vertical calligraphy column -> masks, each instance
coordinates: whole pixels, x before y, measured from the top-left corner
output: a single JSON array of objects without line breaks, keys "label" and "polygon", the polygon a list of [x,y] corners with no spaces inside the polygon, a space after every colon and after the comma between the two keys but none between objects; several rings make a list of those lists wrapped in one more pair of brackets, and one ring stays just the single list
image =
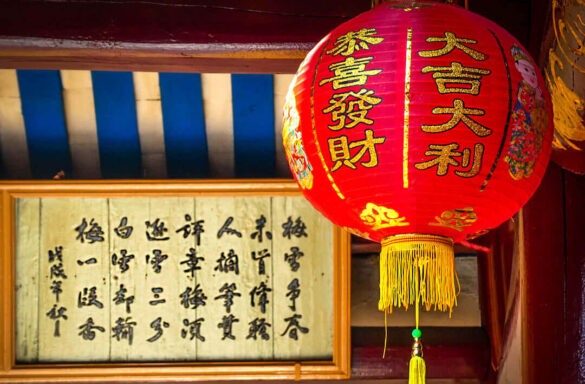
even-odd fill
[{"label": "vertical calligraphy column", "polygon": [[108,252],[108,235],[107,200],[99,198],[42,198],[40,204],[40,251],[39,336],[39,361],[109,361],[110,320],[109,315],[110,308],[109,263],[106,256]]},{"label": "vertical calligraphy column", "polygon": [[38,304],[39,290],[39,213],[40,200],[36,198],[18,198],[16,202],[16,252],[15,256],[16,306],[16,362],[36,362],[38,358],[38,324],[39,308]]},{"label": "vertical calligraphy column", "polygon": [[[181,262],[193,241],[185,243],[182,234],[176,231],[185,224],[185,215],[193,216],[193,198],[143,198],[133,199],[134,203],[117,202],[118,206],[111,214],[111,219],[121,225],[124,215],[128,218],[127,224],[134,227],[131,237],[135,239],[132,250],[134,274],[132,279],[128,281],[128,289],[135,295],[131,323],[126,322],[124,316],[113,318],[113,345],[120,349],[122,344],[127,351],[127,359],[131,361],[173,360],[193,358],[195,354],[195,343],[181,336],[184,318],[194,318],[194,314],[182,305],[180,294],[188,286],[192,286],[192,281],[185,276]],[[133,337],[131,346],[127,332],[132,327]],[[121,253],[121,249],[117,262],[119,267]],[[110,200],[114,205],[115,199]]]},{"label": "vertical calligraphy column", "polygon": [[205,231],[202,235],[200,250],[205,259],[203,270],[198,273],[198,282],[207,293],[208,303],[198,309],[198,317],[204,319],[205,341],[198,341],[197,360],[228,359],[269,359],[273,357],[272,282],[272,235],[270,231],[270,200],[266,198],[231,198],[196,198],[196,211],[201,219],[205,219]]},{"label": "vertical calligraphy column", "polygon": [[195,360],[197,355],[197,342],[204,339],[201,329],[203,319],[198,316],[198,308],[207,303],[207,298],[198,281],[198,276],[201,272],[202,264],[205,260],[199,249],[204,222],[202,218],[198,217],[194,198],[180,198],[180,209],[183,210],[179,216],[173,216],[174,224],[172,234],[175,238],[174,242],[177,248],[177,258],[174,262],[176,269],[176,278],[179,285],[179,294],[176,298],[177,305],[175,310],[180,316],[180,322],[176,331],[180,339],[176,346],[182,350],[182,356],[176,355],[177,359],[181,358],[189,360]]},{"label": "vertical calligraphy column", "polygon": [[148,202],[148,198],[111,198],[107,200],[109,205],[110,247],[108,255],[110,267],[110,289],[111,305],[110,326],[112,330],[112,336],[110,340],[111,361],[125,361],[134,360],[136,355],[136,340],[146,338],[147,325],[141,314],[142,308],[146,306],[148,293],[144,283],[147,270],[143,255],[139,252],[141,248],[141,244],[145,242],[144,230],[144,224],[147,219],[147,213],[144,209]]},{"label": "vertical calligraphy column", "polygon": [[333,225],[321,215],[302,197],[272,197],[273,263],[273,273],[275,277],[274,290],[274,334],[275,338],[274,355],[275,359],[328,359],[332,358],[333,316]]}]

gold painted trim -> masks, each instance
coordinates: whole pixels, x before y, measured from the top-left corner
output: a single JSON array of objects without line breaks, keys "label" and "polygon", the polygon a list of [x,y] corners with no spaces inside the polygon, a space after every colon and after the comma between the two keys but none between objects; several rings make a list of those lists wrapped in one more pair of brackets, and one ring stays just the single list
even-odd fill
[{"label": "gold painted trim", "polygon": [[439,235],[427,234],[420,234],[412,233],[410,234],[402,234],[394,235],[384,238],[381,243],[383,247],[390,244],[405,242],[437,242],[453,246],[454,243],[452,238],[444,236]]},{"label": "gold painted trim", "polygon": [[404,92],[405,96],[404,103],[404,124],[403,147],[403,188],[409,188],[408,167],[409,134],[409,124],[410,102],[410,92],[411,70],[412,44],[412,28],[409,28],[407,32],[406,58],[405,71],[405,85]]},{"label": "gold painted trim", "polygon": [[[552,6],[552,13],[553,27],[555,38],[556,43],[557,41],[557,46],[567,61],[570,65],[581,73],[585,73],[585,68],[578,65],[578,63],[570,58],[561,41],[559,35],[564,35],[562,27],[566,25],[561,17],[557,17],[558,13],[557,10],[561,8],[561,4],[558,0],[554,0]],[[570,26],[568,27],[572,29],[571,33],[575,39],[579,42],[573,28]],[[573,51],[573,55],[577,56],[577,53],[567,44],[567,50]],[[584,5],[582,0],[578,0],[578,4]],[[584,23],[578,14],[577,16],[582,24]]]},{"label": "gold painted trim", "polygon": [[318,156],[321,162],[322,166],[331,185],[340,199],[344,200],[345,197],[336,184],[328,168],[321,150],[316,130],[315,114],[314,101],[314,91],[317,73],[317,69],[321,61],[326,48],[329,44],[331,40],[328,40],[323,46],[316,65],[311,85],[310,101],[311,109],[311,121],[312,127],[313,137],[317,151]]}]

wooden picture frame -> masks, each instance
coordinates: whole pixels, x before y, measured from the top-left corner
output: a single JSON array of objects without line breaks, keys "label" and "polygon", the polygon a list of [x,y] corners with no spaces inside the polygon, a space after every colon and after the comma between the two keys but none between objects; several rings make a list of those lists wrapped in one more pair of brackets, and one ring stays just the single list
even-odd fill
[{"label": "wooden picture frame", "polygon": [[155,181],[151,180],[123,181],[62,181],[0,182],[0,354],[0,382],[170,382],[187,382],[205,380],[269,379],[276,380],[325,379],[347,379],[350,374],[350,235],[340,227],[334,226],[333,241],[333,352],[331,361],[273,361],[217,362],[128,363],[99,363],[17,364],[15,356],[15,329],[16,325],[15,294],[15,251],[16,247],[15,226],[15,203],[18,198],[62,197],[164,197],[235,196],[302,196],[295,182],[274,180]]}]

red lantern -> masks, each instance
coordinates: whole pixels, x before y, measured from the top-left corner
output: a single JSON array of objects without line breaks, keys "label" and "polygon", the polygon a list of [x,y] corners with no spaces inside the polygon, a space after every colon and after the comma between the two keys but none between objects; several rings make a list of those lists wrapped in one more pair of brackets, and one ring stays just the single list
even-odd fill
[{"label": "red lantern", "polygon": [[549,159],[551,137],[553,132],[549,97],[543,80],[534,62],[515,38],[493,22],[459,7],[432,2],[388,2],[360,15],[336,28],[319,42],[302,63],[290,88],[285,107],[284,144],[292,172],[307,199],[331,221],[358,235],[382,242],[380,311],[391,312],[393,306],[422,305],[450,311],[457,302],[452,244],[494,228],[512,216],[531,196],[541,181]]}]

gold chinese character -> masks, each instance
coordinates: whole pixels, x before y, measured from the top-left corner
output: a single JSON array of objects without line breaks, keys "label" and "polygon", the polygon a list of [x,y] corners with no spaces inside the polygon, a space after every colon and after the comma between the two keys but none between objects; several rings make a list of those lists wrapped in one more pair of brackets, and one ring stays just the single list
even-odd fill
[{"label": "gold chinese character", "polygon": [[[476,143],[474,146],[474,150],[473,159],[470,167],[468,171],[455,170],[455,174],[461,177],[468,178],[474,177],[480,172],[484,149],[484,145],[480,143]],[[468,148],[464,148],[461,163],[461,168],[467,168],[469,165],[471,157],[471,150]]]},{"label": "gold chinese character", "polygon": [[375,45],[381,43],[384,39],[380,37],[374,37],[377,33],[376,28],[363,28],[358,31],[351,31],[337,38],[333,48],[325,52],[334,56],[340,54],[343,56],[348,56],[361,49],[368,50],[370,46],[367,44]]},{"label": "gold chinese character", "polygon": [[380,103],[383,99],[372,96],[375,91],[362,88],[359,92],[347,91],[349,92],[334,94],[329,101],[331,105],[327,108],[323,109],[322,113],[332,113],[332,121],[339,123],[328,127],[336,131],[344,128],[352,128],[361,123],[369,125],[373,125],[373,120],[367,118],[366,116],[369,110],[375,105]]},{"label": "gold chinese character", "polygon": [[414,167],[420,170],[425,170],[434,166],[437,166],[437,175],[442,176],[447,174],[449,166],[459,166],[459,163],[452,157],[459,157],[463,155],[455,150],[460,147],[457,143],[453,143],[445,145],[439,145],[429,144],[429,150],[425,152],[425,156],[437,156],[433,159],[422,163],[416,163]]},{"label": "gold chinese character", "polygon": [[436,216],[435,218],[436,222],[430,222],[429,225],[434,226],[440,226],[449,228],[454,229],[460,232],[466,227],[470,226],[477,221],[477,215],[474,211],[472,207],[467,207],[462,209],[456,209],[444,211],[440,216],[441,217]]},{"label": "gold chinese character", "polygon": [[[466,168],[470,165],[471,155],[471,150],[468,148],[464,148],[463,151],[457,151],[460,146],[456,143],[441,145],[429,144],[429,150],[425,152],[425,156],[436,156],[432,159],[424,162],[414,164],[415,168],[421,170],[425,170],[437,165],[437,176],[445,176],[448,172],[450,166]],[[455,174],[461,177],[468,178],[476,176],[481,169],[481,165],[484,151],[484,145],[480,143],[475,143],[474,150],[473,161],[468,171],[456,170]],[[456,157],[462,157],[461,162],[457,162]]]},{"label": "gold chinese character", "polygon": [[[450,67],[439,67],[427,66],[422,69],[422,73],[434,72],[432,76],[435,80],[439,93],[443,94],[448,93],[463,93],[475,95],[479,95],[481,82],[480,81],[482,75],[489,75],[490,71],[486,69],[467,67],[463,67],[461,63],[457,62],[452,62]],[[447,86],[447,84],[455,84],[459,86]],[[463,87],[463,85],[469,85],[469,87]]]},{"label": "gold chinese character", "polygon": [[464,102],[460,99],[455,99],[453,103],[453,108],[449,107],[435,107],[432,111],[433,114],[451,114],[452,116],[450,120],[443,124],[437,125],[422,125],[421,128],[425,133],[440,133],[445,132],[453,128],[462,122],[478,136],[483,137],[490,135],[492,131],[471,119],[467,115],[483,116],[486,113],[480,109],[465,108]]},{"label": "gold chinese character", "polygon": [[365,70],[366,64],[369,64],[373,57],[356,58],[352,57],[348,57],[343,61],[334,63],[329,66],[329,70],[334,71],[334,76],[330,78],[322,80],[318,85],[322,85],[329,82],[333,82],[333,89],[338,89],[346,87],[365,84],[369,76],[377,75],[382,71],[381,69],[371,70]]},{"label": "gold chinese character", "polygon": [[[375,138],[373,135],[373,130],[369,129],[365,131],[366,137],[365,139],[348,143],[348,139],[346,135],[328,139],[328,143],[331,159],[335,163],[331,169],[331,173],[337,170],[343,165],[344,165],[352,169],[358,169],[355,165],[368,151],[369,157],[369,161],[359,163],[364,167],[370,168],[378,165],[378,159],[375,145],[384,143],[386,137],[379,137]],[[352,158],[350,151],[351,149],[361,147],[361,148]]]},{"label": "gold chinese character", "polygon": [[440,37],[430,37],[426,39],[426,42],[445,42],[445,46],[440,49],[425,51],[419,51],[418,54],[422,57],[436,57],[445,55],[457,48],[459,49],[476,60],[481,61],[485,60],[488,57],[482,53],[472,49],[462,44],[476,44],[478,41],[464,38],[457,38],[453,32],[444,32],[444,38]]}]

